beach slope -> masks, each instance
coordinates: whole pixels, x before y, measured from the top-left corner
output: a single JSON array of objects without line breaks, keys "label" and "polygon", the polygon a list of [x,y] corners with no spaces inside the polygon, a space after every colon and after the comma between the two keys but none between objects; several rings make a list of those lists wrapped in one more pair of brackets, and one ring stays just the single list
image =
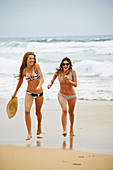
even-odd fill
[{"label": "beach slope", "polygon": [[71,170],[75,169],[84,170],[113,170],[113,155],[103,154],[88,153],[70,150],[54,149],[48,149],[33,147],[26,147],[12,146],[6,145],[8,146],[1,145],[0,148],[0,169],[3,170],[32,170],[30,169],[37,170]]}]

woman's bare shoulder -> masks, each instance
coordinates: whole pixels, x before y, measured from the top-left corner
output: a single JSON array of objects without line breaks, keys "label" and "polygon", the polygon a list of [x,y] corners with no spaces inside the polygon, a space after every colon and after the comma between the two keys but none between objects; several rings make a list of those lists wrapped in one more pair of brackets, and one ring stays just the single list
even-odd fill
[{"label": "woman's bare shoulder", "polygon": [[76,71],[73,69],[71,69],[71,73],[74,74],[76,74]]},{"label": "woman's bare shoulder", "polygon": [[76,71],[72,69],[71,72],[72,76],[76,77]]},{"label": "woman's bare shoulder", "polygon": [[34,66],[37,67],[40,65],[37,63],[35,63]]},{"label": "woman's bare shoulder", "polygon": [[25,76],[26,72],[26,66],[23,70],[22,75]]},{"label": "woman's bare shoulder", "polygon": [[40,67],[41,66],[37,63],[34,64],[35,68],[35,69],[39,69]]}]

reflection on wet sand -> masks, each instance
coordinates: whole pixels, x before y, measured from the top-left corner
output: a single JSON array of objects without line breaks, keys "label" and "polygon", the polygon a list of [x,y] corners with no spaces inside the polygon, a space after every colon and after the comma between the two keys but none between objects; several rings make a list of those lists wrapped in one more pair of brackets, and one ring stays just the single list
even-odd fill
[{"label": "reflection on wet sand", "polygon": [[66,149],[66,141],[63,141],[62,148],[65,149]]},{"label": "reflection on wet sand", "polygon": [[40,147],[41,146],[41,142],[39,141],[35,142],[37,143],[37,147]]},{"label": "reflection on wet sand", "polygon": [[[69,149],[72,150],[73,148],[73,136],[70,136],[70,144]],[[66,140],[64,139],[63,141],[62,148],[65,149],[66,149]]]},{"label": "reflection on wet sand", "polygon": [[[61,145],[60,144],[62,144],[62,150],[63,149],[68,149],[73,150],[74,148],[73,147],[74,143],[73,145],[74,141],[72,140],[74,140],[74,136],[69,136],[69,139],[68,137],[66,138],[62,138],[59,140],[59,146],[58,144],[57,147],[58,149]],[[36,138],[32,138],[32,140],[28,141],[27,142],[26,146],[29,147],[34,147],[32,146],[40,147],[44,146],[44,142],[48,140],[47,138],[44,138],[44,141],[42,136],[37,136]],[[62,143],[60,143],[60,140],[61,140]],[[52,144],[55,145],[55,144],[56,143]]]},{"label": "reflection on wet sand", "polygon": [[31,147],[31,144],[28,144],[25,146],[30,147]]},{"label": "reflection on wet sand", "polygon": [[73,147],[73,136],[70,136],[70,148],[72,151]]},{"label": "reflection on wet sand", "polygon": [[[41,142],[38,140],[36,142],[37,145],[35,146],[40,147],[41,146]],[[38,136],[37,139],[41,139],[44,137]]]}]

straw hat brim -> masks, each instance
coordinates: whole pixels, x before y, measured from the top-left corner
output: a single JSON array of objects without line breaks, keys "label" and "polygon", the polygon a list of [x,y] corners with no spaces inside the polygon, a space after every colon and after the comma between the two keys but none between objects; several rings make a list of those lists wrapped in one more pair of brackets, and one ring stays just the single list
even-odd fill
[{"label": "straw hat brim", "polygon": [[7,112],[9,119],[10,119],[15,116],[15,115],[17,111],[17,107],[18,103],[17,98],[16,96],[15,98],[11,99],[7,105]]}]

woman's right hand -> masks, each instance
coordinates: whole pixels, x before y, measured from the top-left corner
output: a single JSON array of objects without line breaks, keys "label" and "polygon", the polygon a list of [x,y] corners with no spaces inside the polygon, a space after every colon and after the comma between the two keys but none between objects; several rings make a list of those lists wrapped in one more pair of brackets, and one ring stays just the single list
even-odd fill
[{"label": "woman's right hand", "polygon": [[52,83],[51,83],[47,85],[47,88],[50,89],[52,85]]}]

